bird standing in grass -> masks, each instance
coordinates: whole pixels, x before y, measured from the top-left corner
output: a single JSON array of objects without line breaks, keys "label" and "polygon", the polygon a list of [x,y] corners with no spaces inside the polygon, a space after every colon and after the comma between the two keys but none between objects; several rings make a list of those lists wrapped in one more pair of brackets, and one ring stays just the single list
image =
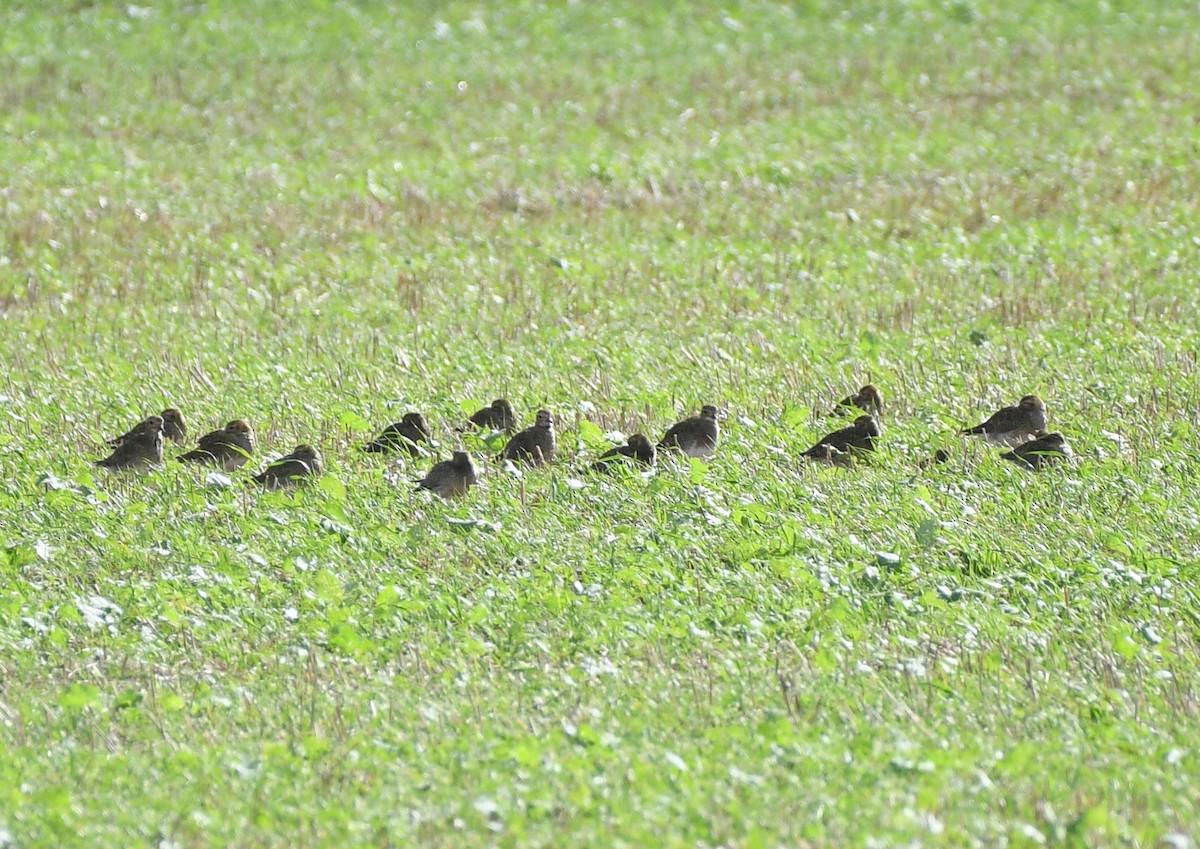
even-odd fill
[{"label": "bird standing in grass", "polygon": [[247,462],[255,447],[255,438],[252,428],[245,420],[236,419],[227,423],[224,427],[205,434],[199,438],[196,448],[178,457],[181,462],[215,466],[226,472],[235,471]]},{"label": "bird standing in grass", "polygon": [[[165,438],[170,439],[178,445],[182,445],[186,438],[187,428],[181,413],[177,408],[170,407],[163,410],[159,417],[163,420],[163,434]],[[148,419],[140,422],[131,430],[120,436],[107,440],[108,445],[115,449],[147,423]]]},{"label": "bird standing in grass", "polygon": [[609,472],[616,466],[627,466],[633,463],[648,468],[655,467],[657,455],[656,446],[643,434],[635,434],[627,438],[627,445],[614,447],[603,454],[590,467],[591,471]]},{"label": "bird standing in grass", "polygon": [[121,441],[107,458],[95,462],[95,465],[114,471],[144,471],[150,468],[160,466],[163,460],[163,417],[156,415],[152,415],[121,437]]},{"label": "bird standing in grass", "polygon": [[1001,457],[1032,471],[1037,471],[1049,465],[1073,459],[1074,453],[1062,433],[1057,432],[1039,434],[1035,439],[1023,443],[1012,450],[1004,453]]},{"label": "bird standing in grass", "polygon": [[478,476],[468,451],[454,451],[450,460],[441,461],[435,464],[424,478],[417,482],[417,490],[426,489],[445,499],[465,496],[470,488],[478,482]]},{"label": "bird standing in grass", "polygon": [[813,446],[800,455],[807,459],[820,462],[831,462],[829,449],[848,454],[873,451],[875,447],[875,441],[880,435],[880,429],[873,416],[864,414],[856,418],[853,424],[827,434]]},{"label": "bird standing in grass", "polygon": [[388,425],[377,438],[365,444],[362,450],[372,453],[389,453],[397,451],[404,451],[413,456],[417,456],[420,452],[417,443],[429,441],[429,429],[421,412],[410,412],[405,415],[401,421]]},{"label": "bird standing in grass", "polygon": [[668,430],[658,444],[658,450],[677,450],[689,457],[704,458],[711,456],[714,452],[720,436],[720,428],[718,422],[718,409],[712,405],[703,405],[699,415],[678,422]]},{"label": "bird standing in grass", "polygon": [[269,490],[276,490],[298,484],[308,479],[320,476],[323,470],[323,458],[316,448],[308,444],[300,444],[290,453],[272,462],[260,473],[254,477],[254,481],[262,485]]},{"label": "bird standing in grass", "polygon": [[1000,409],[984,422],[974,427],[965,429],[962,433],[966,435],[981,435],[990,443],[1014,448],[1034,438],[1038,434],[1045,431],[1047,423],[1047,412],[1045,403],[1036,395],[1025,395],[1017,405]]},{"label": "bird standing in grass", "polygon": [[881,414],[883,405],[882,393],[872,384],[868,383],[860,388],[856,394],[848,396],[837,403],[837,411],[841,411],[857,409],[874,416],[878,418]]},{"label": "bird standing in grass", "polygon": [[536,467],[547,465],[554,460],[557,444],[552,415],[549,411],[542,409],[537,411],[535,424],[514,435],[502,451],[502,459],[518,462],[524,462]]},{"label": "bird standing in grass", "polygon": [[469,419],[469,423],[480,429],[512,433],[516,428],[516,418],[513,407],[507,399],[497,398],[490,405],[475,412]]}]

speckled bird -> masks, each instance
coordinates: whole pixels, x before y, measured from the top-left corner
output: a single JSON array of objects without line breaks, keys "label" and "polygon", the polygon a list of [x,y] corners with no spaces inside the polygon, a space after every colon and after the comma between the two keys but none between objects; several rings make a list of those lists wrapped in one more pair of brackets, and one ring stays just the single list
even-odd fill
[{"label": "speckled bird", "polygon": [[398,422],[388,425],[377,438],[365,444],[362,450],[372,453],[388,453],[403,451],[413,456],[421,454],[417,443],[428,443],[430,436],[426,421],[420,412],[409,412]]},{"label": "speckled bird", "polygon": [[445,499],[465,496],[471,487],[477,483],[478,476],[469,453],[465,451],[454,451],[450,460],[441,461],[435,464],[424,478],[417,482],[417,491],[425,489]]},{"label": "speckled bird", "polygon": [[630,466],[635,464],[647,468],[655,467],[657,456],[656,446],[644,435],[639,433],[629,436],[626,445],[616,446],[602,454],[590,467],[590,471],[608,472],[618,465]]},{"label": "speckled bird", "polygon": [[255,450],[255,436],[251,427],[245,420],[235,419],[227,423],[224,427],[205,434],[199,438],[196,448],[178,457],[180,462],[214,466],[228,472],[235,471],[246,463]]},{"label": "speckled bird", "polygon": [[706,458],[714,453],[720,437],[719,414],[717,407],[710,405],[703,405],[699,415],[681,421],[672,426],[658,443],[658,450],[677,450],[689,457]]},{"label": "speckled bird", "polygon": [[512,404],[506,398],[497,398],[490,405],[475,412],[469,419],[469,423],[482,430],[499,431],[512,433],[516,430],[517,422]]},{"label": "speckled bird", "polygon": [[[179,409],[172,406],[163,410],[159,416],[163,422],[163,436],[181,446],[186,438],[187,431],[186,424]],[[146,424],[148,418],[136,425],[130,430],[120,436],[107,440],[107,444],[112,448],[116,448]]]},{"label": "speckled bird", "polygon": [[1056,463],[1073,460],[1074,453],[1062,433],[1058,432],[1041,433],[1035,439],[1023,443],[1012,450],[1001,454],[1003,458],[1032,471],[1036,471]]},{"label": "speckled bird", "polygon": [[275,490],[296,485],[309,479],[319,477],[323,470],[323,457],[316,448],[308,444],[300,444],[290,453],[270,463],[264,470],[254,477],[254,481],[269,490]]},{"label": "speckled bird", "polygon": [[535,424],[515,434],[505,447],[501,455],[502,459],[518,462],[524,462],[538,468],[553,462],[557,448],[557,444],[552,415],[548,410],[542,409],[537,411]]},{"label": "speckled bird", "polygon": [[852,454],[848,451],[843,451],[827,443],[819,443],[811,448],[802,455],[810,462],[821,463],[832,466],[847,468],[851,466],[853,461]]},{"label": "speckled bird", "polygon": [[163,460],[163,417],[156,415],[149,417],[122,437],[121,441],[107,458],[95,462],[95,465],[115,472],[132,471],[144,471],[161,465]]},{"label": "speckled bird", "polygon": [[851,425],[829,433],[800,456],[817,461],[825,461],[828,454],[824,446],[828,446],[837,451],[850,454],[873,451],[875,447],[875,441],[880,437],[880,430],[877,421],[870,415],[860,415]]},{"label": "speckled bird", "polygon": [[1047,424],[1047,412],[1045,403],[1036,395],[1025,395],[1016,406],[1005,407],[999,410],[984,422],[974,427],[965,429],[962,434],[983,436],[989,443],[1010,447],[1016,447],[1034,438],[1038,434],[1045,431]]},{"label": "speckled bird", "polygon": [[881,392],[872,384],[868,383],[860,388],[856,394],[848,396],[837,403],[837,412],[856,409],[874,416],[877,418],[882,414],[883,400]]}]

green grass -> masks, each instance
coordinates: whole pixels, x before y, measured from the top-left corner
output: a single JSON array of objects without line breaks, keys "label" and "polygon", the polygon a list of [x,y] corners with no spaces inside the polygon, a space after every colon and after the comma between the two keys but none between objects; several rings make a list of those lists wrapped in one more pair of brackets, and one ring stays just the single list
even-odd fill
[{"label": "green grass", "polygon": [[[1194,5],[1134,3],[809,2],[777,4],[190,4],[30,3],[0,12],[0,828],[0,846],[891,846],[1182,846],[1200,817],[1198,410],[1199,48]],[[430,459],[387,463],[351,449],[409,406],[423,409],[448,452],[463,412],[506,393],[526,420],[543,404],[562,418],[562,462],[516,479],[493,466],[465,503],[443,504],[410,489]],[[102,438],[173,402],[199,433],[238,415],[254,423],[263,446],[251,468],[305,440],[321,446],[330,470],[318,487],[267,495],[180,466],[129,480],[97,474]],[[721,450],[709,464],[666,463],[654,476],[575,481],[611,430],[659,432],[704,401],[730,410]],[[954,432],[1032,390],[1081,455],[1076,467],[1029,475]],[[879,461],[847,471],[805,469],[796,456],[831,426],[827,406],[870,377],[889,399]],[[944,445],[955,459],[925,473],[915,463]]]}]

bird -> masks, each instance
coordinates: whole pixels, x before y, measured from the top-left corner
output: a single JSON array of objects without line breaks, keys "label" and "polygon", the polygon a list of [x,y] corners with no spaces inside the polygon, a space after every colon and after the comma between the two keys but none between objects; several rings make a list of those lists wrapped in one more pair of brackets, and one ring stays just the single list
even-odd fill
[{"label": "bird", "polygon": [[506,398],[497,398],[490,405],[475,412],[469,419],[469,423],[483,430],[501,431],[512,433],[516,428],[516,417],[511,403]]},{"label": "bird", "polygon": [[319,451],[309,444],[299,444],[291,453],[279,458],[271,463],[260,473],[254,477],[254,481],[265,486],[269,490],[276,490],[303,482],[305,479],[319,476],[323,470],[323,459]]},{"label": "bird", "polygon": [[548,410],[541,409],[537,411],[535,424],[519,432],[512,437],[502,451],[501,458],[507,460],[525,462],[535,467],[539,467],[549,464],[554,460],[557,444],[552,415]]},{"label": "bird", "polygon": [[122,437],[121,441],[107,458],[95,462],[96,466],[102,467],[116,472],[134,470],[143,471],[162,464],[163,456],[163,417],[153,414]]},{"label": "bird", "polygon": [[833,466],[847,468],[852,465],[853,458],[851,452],[841,450],[828,443],[818,443],[802,455],[812,462],[818,462]]},{"label": "bird", "polygon": [[875,450],[874,442],[880,435],[880,429],[874,417],[868,414],[858,416],[852,425],[829,433],[800,455],[810,460],[830,462],[826,446],[839,452],[848,453],[855,453]]},{"label": "bird", "polygon": [[409,412],[398,422],[388,425],[377,438],[365,444],[361,450],[371,453],[387,453],[402,450],[415,457],[421,452],[416,443],[429,441],[430,433],[426,422],[421,412]]},{"label": "bird", "polygon": [[422,480],[417,482],[417,491],[425,489],[445,499],[465,496],[471,486],[477,484],[478,476],[468,451],[452,451],[452,459],[437,462]]},{"label": "bird", "polygon": [[918,468],[924,470],[943,464],[949,461],[951,455],[945,448],[938,448],[931,457],[927,457],[918,462]]},{"label": "bird", "polygon": [[245,420],[236,419],[227,423],[224,427],[205,434],[199,438],[196,448],[178,457],[179,462],[196,463],[215,466],[227,472],[235,471],[246,463],[255,448],[255,438],[252,428]]},{"label": "bird", "polygon": [[1002,454],[1003,458],[1032,471],[1036,471],[1049,465],[1063,461],[1070,461],[1075,454],[1061,432],[1042,432],[1030,441],[1025,442],[1011,450]]},{"label": "bird", "polygon": [[[184,443],[187,431],[186,425],[180,411],[174,407],[170,407],[163,410],[159,415],[163,422],[163,430],[164,436],[179,445]],[[116,448],[146,424],[148,420],[144,420],[129,431],[119,436],[107,440],[107,444],[112,448]]]},{"label": "bird", "polygon": [[868,383],[861,387],[856,394],[848,396],[838,402],[836,413],[855,408],[877,417],[881,415],[883,404],[882,393],[872,384]]},{"label": "bird", "polygon": [[658,450],[678,450],[689,457],[704,458],[713,455],[719,438],[718,409],[712,405],[703,405],[699,415],[681,421],[672,426],[658,443]]},{"label": "bird", "polygon": [[1037,395],[1026,395],[1014,406],[1002,408],[984,422],[976,426],[962,431],[963,435],[982,435],[990,443],[1014,448],[1045,431],[1047,423],[1046,405]]},{"label": "bird", "polygon": [[630,463],[635,463],[645,467],[655,467],[657,455],[656,446],[644,435],[639,433],[628,437],[626,445],[614,447],[601,455],[590,467],[591,471],[607,472],[618,466],[626,466]]}]

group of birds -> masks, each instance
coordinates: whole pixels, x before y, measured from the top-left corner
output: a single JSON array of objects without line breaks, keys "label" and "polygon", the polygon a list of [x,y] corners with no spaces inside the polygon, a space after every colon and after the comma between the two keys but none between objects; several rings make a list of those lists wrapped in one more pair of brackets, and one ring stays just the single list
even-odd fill
[{"label": "group of birds", "polygon": [[[1004,407],[977,426],[961,431],[965,435],[980,436],[993,444],[1011,448],[1000,456],[1032,471],[1073,457],[1071,448],[1060,432],[1047,432],[1047,407],[1037,395],[1025,395],[1016,406]],[[656,444],[640,432],[599,456],[588,469],[605,473],[621,465],[637,468],[654,468],[660,451],[674,451],[689,457],[706,458],[715,452],[720,436],[720,411],[713,405],[703,405],[698,415],[674,423]],[[558,447],[553,414],[545,408],[537,411],[534,424],[521,430],[511,402],[501,397],[470,416],[466,426],[508,438],[498,459],[537,468],[554,462]],[[874,451],[881,435],[882,393],[869,383],[837,404],[838,411],[853,410],[859,413],[851,425],[830,432],[800,455],[807,460],[835,466],[850,466],[855,459]],[[163,464],[165,439],[184,445],[188,430],[179,409],[172,407],[144,419],[123,435],[108,441],[113,453],[95,464],[113,471],[146,470]],[[215,467],[230,473],[248,463],[257,447],[253,428],[243,419],[237,419],[198,438],[196,447],[178,456],[178,461]],[[320,451],[306,442],[268,465],[252,479],[270,491],[285,488],[321,475],[324,461]],[[421,412],[409,412],[360,448],[367,453],[404,453],[419,457],[431,443],[431,432]],[[455,449],[450,459],[437,462],[416,485],[446,499],[464,496],[479,480],[470,452]],[[945,462],[949,453],[941,449],[922,466]]]}]

